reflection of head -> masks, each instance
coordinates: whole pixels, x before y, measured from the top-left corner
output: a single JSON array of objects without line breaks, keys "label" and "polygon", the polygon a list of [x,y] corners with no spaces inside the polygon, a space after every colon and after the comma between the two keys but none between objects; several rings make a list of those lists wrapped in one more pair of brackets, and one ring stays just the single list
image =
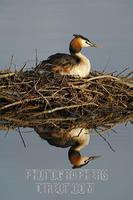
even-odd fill
[{"label": "reflection of head", "polygon": [[69,129],[65,130],[57,128],[50,127],[46,128],[48,127],[38,126],[40,127],[36,127],[35,130],[39,135],[41,138],[47,140],[48,143],[54,146],[63,148],[70,147],[68,154],[68,159],[69,157],[70,162],[73,166],[73,168],[78,168],[83,166],[87,164],[92,160],[96,159],[98,157],[96,156],[81,156],[80,151],[84,148],[89,144],[90,138],[89,129],[79,127],[77,128]]},{"label": "reflection of head", "polygon": [[72,150],[72,149],[71,147],[68,153],[68,156],[70,161],[73,166],[72,169],[73,167],[73,169],[82,167],[88,164],[91,160],[95,160],[95,159],[100,157],[98,156],[88,156],[90,157],[86,156],[81,156],[80,152]]},{"label": "reflection of head", "polygon": [[72,168],[79,168],[86,165],[87,164],[92,160],[96,159],[98,157],[96,156],[82,156],[80,153],[80,151],[84,148],[89,144],[90,138],[89,130],[84,128],[75,128],[77,129],[72,129],[71,132],[72,135],[77,135],[77,137],[75,137],[75,144],[71,146],[70,150],[69,148],[68,156],[70,161],[73,166]]}]

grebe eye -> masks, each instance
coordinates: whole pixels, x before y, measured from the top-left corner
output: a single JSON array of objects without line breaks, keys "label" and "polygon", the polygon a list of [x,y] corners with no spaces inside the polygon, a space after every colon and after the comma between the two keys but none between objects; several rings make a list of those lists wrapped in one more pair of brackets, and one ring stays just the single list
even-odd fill
[{"label": "grebe eye", "polygon": [[89,41],[86,41],[86,44],[90,45]]}]

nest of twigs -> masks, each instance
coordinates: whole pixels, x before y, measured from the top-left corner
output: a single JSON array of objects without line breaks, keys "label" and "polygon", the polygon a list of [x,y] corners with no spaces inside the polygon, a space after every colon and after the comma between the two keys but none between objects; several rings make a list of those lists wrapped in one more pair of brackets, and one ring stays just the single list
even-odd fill
[{"label": "nest of twigs", "polygon": [[124,76],[121,76],[96,72],[91,73],[89,77],[85,78],[75,78],[61,75],[46,71],[42,74],[38,74],[33,70],[25,71],[21,70],[16,72],[0,72],[0,112],[1,116],[11,116],[23,119],[43,118],[47,118],[57,116],[62,116],[67,117],[69,116],[77,118],[83,116],[93,113],[107,111],[133,111],[133,83],[132,72]]}]

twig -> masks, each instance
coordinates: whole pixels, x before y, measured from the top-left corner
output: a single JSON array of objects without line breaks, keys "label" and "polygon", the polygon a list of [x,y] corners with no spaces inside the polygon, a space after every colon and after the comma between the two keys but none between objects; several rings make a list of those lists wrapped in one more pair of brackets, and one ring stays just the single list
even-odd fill
[{"label": "twig", "polygon": [[103,74],[105,71],[109,65],[110,60],[110,56],[109,56],[104,68],[103,69]]},{"label": "twig", "polygon": [[34,88],[37,93],[45,100],[48,105],[50,105],[50,104],[46,97],[44,97],[44,95],[40,92],[39,91],[37,88],[37,84],[38,84],[40,80],[39,78],[37,82],[34,86]]},{"label": "twig", "polygon": [[20,70],[19,73],[21,73],[24,69],[26,67],[27,63],[26,62]]},{"label": "twig", "polygon": [[116,75],[116,77],[118,77],[123,73],[129,69],[129,67],[126,68]]},{"label": "twig", "polygon": [[120,79],[116,77],[109,75],[103,75],[101,76],[93,77],[89,79],[86,81],[84,82],[88,82],[94,80],[106,78],[110,78],[115,80],[120,81]]},{"label": "twig", "polygon": [[126,78],[133,74],[133,71],[132,71],[125,76]]},{"label": "twig", "polygon": [[95,129],[96,133],[107,143],[110,149],[114,152],[115,152],[115,151],[111,145],[108,141],[102,134],[97,131],[97,129]]},{"label": "twig", "polygon": [[37,97],[37,98],[30,99],[26,99],[15,102],[4,106],[0,108],[0,111],[14,106],[19,105],[23,103],[27,103],[33,101],[39,100],[41,97]]},{"label": "twig", "polygon": [[9,66],[9,71],[10,71],[13,61],[13,56],[12,54]]},{"label": "twig", "polygon": [[13,72],[8,72],[10,73],[2,74],[1,73],[0,78],[5,78],[10,77],[15,75],[15,73]]},{"label": "twig", "polygon": [[94,77],[87,80],[86,82],[88,82],[94,80],[105,78],[109,78],[119,81],[120,84],[123,84],[128,86],[129,87],[133,88],[133,84],[128,83],[122,80],[122,82],[119,78],[108,75],[103,76],[105,75],[102,76]]},{"label": "twig", "polygon": [[88,105],[99,106],[97,104],[93,103],[83,103],[85,104],[75,105],[65,106],[57,107],[53,109],[47,110],[40,112],[39,112],[35,114],[32,115],[35,116],[39,116],[40,115],[52,113],[60,110],[66,110],[72,108],[76,108],[84,106],[90,106]]},{"label": "twig", "polygon": [[36,60],[35,67],[37,67],[38,63],[38,59],[37,48],[35,48],[35,56]]},{"label": "twig", "polygon": [[22,135],[19,127],[18,126],[18,130],[20,137],[22,140],[24,146],[26,149],[26,144]]}]

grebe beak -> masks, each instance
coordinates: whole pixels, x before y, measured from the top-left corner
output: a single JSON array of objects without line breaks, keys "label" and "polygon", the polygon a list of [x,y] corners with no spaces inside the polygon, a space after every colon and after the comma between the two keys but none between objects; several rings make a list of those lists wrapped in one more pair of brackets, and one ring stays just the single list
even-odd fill
[{"label": "grebe beak", "polygon": [[95,42],[90,41],[89,43],[90,47],[100,48],[99,47],[101,46],[94,43]]},{"label": "grebe beak", "polygon": [[88,162],[91,162],[89,161],[94,160],[101,157],[102,156],[91,156],[88,158]]},{"label": "grebe beak", "polygon": [[92,156],[88,157],[88,159],[84,161],[85,162],[80,165],[74,165],[73,164],[72,169],[80,168],[86,165],[91,161],[101,157],[102,156]]}]

